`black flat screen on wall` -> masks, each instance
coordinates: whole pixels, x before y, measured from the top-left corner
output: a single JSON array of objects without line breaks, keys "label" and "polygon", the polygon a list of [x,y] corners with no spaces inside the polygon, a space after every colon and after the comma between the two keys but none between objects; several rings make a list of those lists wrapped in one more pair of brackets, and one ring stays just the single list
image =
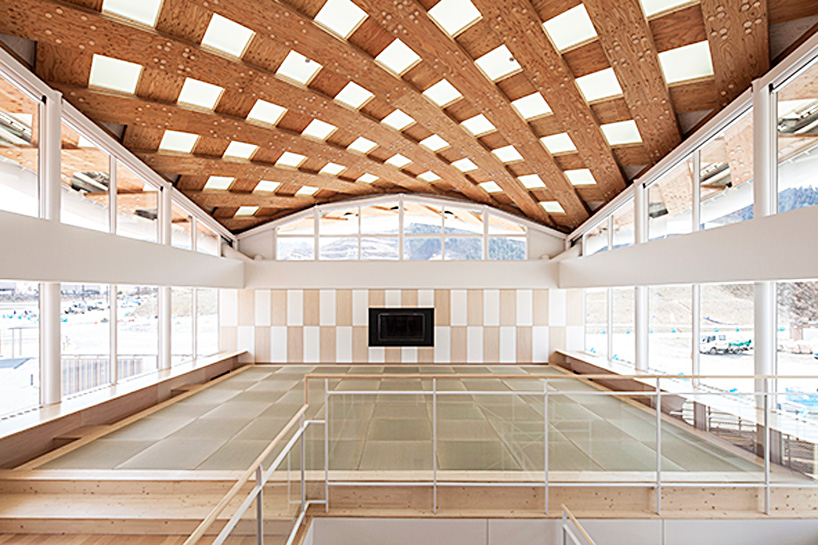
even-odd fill
[{"label": "black flat screen on wall", "polygon": [[369,346],[434,346],[434,308],[369,308]]}]

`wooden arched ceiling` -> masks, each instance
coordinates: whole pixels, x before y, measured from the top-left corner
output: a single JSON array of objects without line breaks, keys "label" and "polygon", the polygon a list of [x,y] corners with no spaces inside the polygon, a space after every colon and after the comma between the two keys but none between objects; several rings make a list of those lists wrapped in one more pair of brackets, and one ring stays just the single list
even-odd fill
[{"label": "wooden arched ceiling", "polygon": [[[340,37],[314,20],[328,0],[300,0],[253,2],[233,0],[163,0],[153,27],[108,13],[104,0],[0,0],[0,32],[36,41],[35,72],[95,121],[125,125],[121,142],[232,230],[243,230],[318,203],[362,195],[401,191],[445,195],[492,205],[565,231],[581,224],[593,210],[619,194],[636,174],[658,161],[680,142],[693,122],[725,106],[770,67],[770,23],[818,16],[818,3],[807,0],[722,0],[662,1],[671,8],[647,16],[641,0],[464,0],[476,9],[477,19],[451,35],[429,13],[441,0],[352,0],[365,17],[347,38]],[[667,83],[659,54],[705,43],[712,62],[712,75]],[[118,59],[142,66],[133,94],[89,85],[94,54]],[[542,24],[583,4],[593,26],[589,38],[559,49]],[[201,44],[215,13],[243,27],[253,36],[239,57]],[[187,77],[223,88],[212,110],[177,103]],[[418,60],[399,76],[374,61],[397,37],[413,51]],[[276,74],[291,50],[322,66],[305,85]],[[588,102],[576,80],[611,70],[621,90]],[[520,67],[492,80],[475,61],[502,46]],[[200,136],[189,154],[159,150],[166,129]],[[642,141],[610,142],[602,126],[632,120]],[[287,109],[275,124],[260,123],[247,117],[259,99]],[[375,96],[356,109],[333,99],[351,81]],[[456,97],[441,107],[422,94],[445,78]],[[514,102],[539,92],[548,109],[523,117]],[[249,160],[222,156],[232,140],[259,147]],[[314,118],[336,128],[323,140],[301,134]],[[411,124],[399,130],[380,122],[397,109],[410,117]],[[203,189],[210,175],[234,178],[228,190]],[[475,136],[460,123],[484,115],[488,130]],[[275,165],[285,151],[307,158],[295,168]],[[366,153],[346,149],[360,136],[376,144]],[[541,138],[557,136],[570,145],[550,151]],[[281,183],[274,192],[253,191],[261,180]],[[419,143],[434,135],[447,145],[433,150]],[[239,206],[258,206],[253,216],[235,216]],[[329,163],[345,168],[338,174],[319,173]],[[295,194],[303,185],[318,189],[309,197]],[[489,192],[478,184],[495,181],[500,191]],[[544,186],[529,186],[530,175],[538,175]],[[405,157],[406,165],[388,162],[396,154]],[[575,173],[586,177],[578,185]]]}]

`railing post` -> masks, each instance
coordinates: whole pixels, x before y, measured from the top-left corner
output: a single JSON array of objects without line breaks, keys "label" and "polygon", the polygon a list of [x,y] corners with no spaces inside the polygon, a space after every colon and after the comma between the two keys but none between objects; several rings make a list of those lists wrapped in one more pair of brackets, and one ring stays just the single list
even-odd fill
[{"label": "railing post", "polygon": [[771,451],[770,446],[771,438],[770,425],[771,421],[770,378],[766,376],[763,380],[764,412],[764,467],[765,489],[765,514],[770,515],[771,509]]},{"label": "railing post", "polygon": [[329,513],[329,440],[330,412],[330,400],[328,383],[328,379],[324,379],[325,393],[325,411],[324,434],[324,455],[325,497],[325,513]]},{"label": "railing post", "polygon": [[656,470],[656,505],[657,515],[661,515],[662,503],[662,475],[661,471],[662,455],[662,443],[661,424],[662,404],[660,382],[662,378],[658,377],[656,379],[655,401],[656,421],[656,461],[657,465]]},{"label": "railing post", "polygon": [[563,508],[562,514],[561,531],[562,537],[562,541],[563,545],[567,545],[567,514]]},{"label": "railing post", "polygon": [[433,484],[433,514],[437,514],[437,461],[436,457],[437,449],[437,379],[433,377],[433,403],[432,426],[433,430],[432,445]]},{"label": "railing post", "polygon": [[306,475],[305,471],[306,461],[306,445],[305,436],[306,432],[305,423],[305,415],[302,413],[300,420],[301,435],[299,440],[301,444],[301,511],[304,511],[306,504]]},{"label": "railing post", "polygon": [[544,492],[545,512],[546,516],[549,512],[549,454],[549,432],[548,389],[548,381],[547,377],[544,381],[544,411],[543,415],[544,423],[544,445],[543,449],[544,459]]},{"label": "railing post", "polygon": [[256,498],[256,521],[257,545],[263,545],[264,541],[264,517],[263,494],[263,473],[262,464],[259,464],[256,469],[255,474],[255,481],[258,492]]}]

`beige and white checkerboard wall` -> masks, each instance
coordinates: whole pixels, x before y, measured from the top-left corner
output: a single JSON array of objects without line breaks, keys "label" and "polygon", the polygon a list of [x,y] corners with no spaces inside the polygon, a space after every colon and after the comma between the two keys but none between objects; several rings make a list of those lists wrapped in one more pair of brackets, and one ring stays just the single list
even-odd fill
[{"label": "beige and white checkerboard wall", "polygon": [[[357,362],[388,363],[512,363],[546,362],[556,348],[581,349],[583,345],[582,290],[499,290],[433,289],[357,290],[330,289],[312,290],[260,290],[222,290],[220,299],[221,345],[223,350],[248,350],[250,361],[280,363],[337,363]],[[435,347],[368,347],[368,311],[369,307],[435,307]]]}]

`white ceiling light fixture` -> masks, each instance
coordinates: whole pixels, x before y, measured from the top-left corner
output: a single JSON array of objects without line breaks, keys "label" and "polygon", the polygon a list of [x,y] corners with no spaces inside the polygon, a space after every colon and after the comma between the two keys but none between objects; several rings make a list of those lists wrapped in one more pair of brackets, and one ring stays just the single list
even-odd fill
[{"label": "white ceiling light fixture", "polygon": [[595,185],[596,181],[593,176],[590,170],[586,168],[587,169],[575,169],[563,171],[571,184],[575,186],[584,185]]},{"label": "white ceiling light fixture", "polygon": [[477,65],[486,75],[491,81],[496,81],[521,69],[520,65],[513,57],[511,53],[505,45],[502,45],[487,53],[475,61]]},{"label": "white ceiling light fixture", "polygon": [[428,15],[448,34],[453,37],[472,24],[482,18],[480,11],[474,6],[470,0],[441,0],[428,11]]},{"label": "white ceiling light fixture", "polygon": [[622,91],[621,87],[612,68],[608,68],[603,70],[596,72],[577,78],[576,82],[587,102],[591,102],[605,98],[621,95]]},{"label": "white ceiling light fixture", "polygon": [[398,109],[393,111],[381,120],[381,123],[400,131],[415,123],[415,119]]},{"label": "white ceiling light fixture", "polygon": [[423,95],[430,99],[437,105],[441,107],[444,107],[463,97],[462,94],[446,79],[441,80],[424,91]]},{"label": "white ceiling light fixture", "polygon": [[597,36],[595,29],[584,5],[581,4],[560,14],[547,21],[543,25],[546,32],[558,50],[562,51],[568,48],[593,38]]},{"label": "white ceiling light fixture", "polygon": [[604,124],[600,127],[606,139],[611,146],[641,143],[642,141],[638,128],[634,120],[626,120],[626,121]]},{"label": "white ceiling light fixture", "polygon": [[348,38],[367,17],[367,14],[350,0],[328,0],[315,16],[314,20],[318,23],[337,35],[344,39]]},{"label": "white ceiling light fixture", "polygon": [[266,180],[261,180],[254,189],[254,192],[275,192],[281,184],[278,182]]},{"label": "white ceiling light fixture", "polygon": [[377,147],[376,143],[363,137],[359,137],[349,145],[347,149],[351,151],[355,151],[363,154],[367,154]]},{"label": "white ceiling light fixture", "polygon": [[494,181],[489,181],[478,184],[478,186],[484,190],[489,193],[495,193],[502,192],[502,188]]},{"label": "white ceiling light fixture", "polygon": [[285,108],[269,102],[259,99],[256,102],[249,113],[246,119],[257,121],[271,125],[275,125],[287,111]]},{"label": "white ceiling light fixture", "polygon": [[240,206],[236,212],[234,217],[245,216],[253,216],[259,210],[259,206]]},{"label": "white ceiling light fixture", "polygon": [[402,75],[410,68],[420,61],[420,57],[400,40],[396,39],[379,54],[375,57],[375,61],[384,67],[398,75]]},{"label": "white ceiling light fixture", "polygon": [[519,98],[511,103],[512,105],[522,118],[527,120],[551,113],[552,111],[545,100],[538,91],[527,96]]},{"label": "white ceiling light fixture", "polygon": [[437,181],[442,178],[432,171],[427,171],[420,174],[418,178],[427,182],[433,182]]},{"label": "white ceiling light fixture", "polygon": [[102,12],[116,15],[125,18],[153,27],[155,25],[161,6],[162,0],[141,0],[138,2],[131,0],[103,0]]},{"label": "white ceiling light fixture", "polygon": [[522,161],[523,158],[516,148],[512,145],[508,145],[503,147],[492,150],[493,154],[504,163],[508,163],[518,161]]},{"label": "white ceiling light fixture", "polygon": [[213,110],[218,102],[224,91],[222,87],[190,78],[186,78],[179,96],[178,102],[209,110]]},{"label": "white ceiling light fixture", "polygon": [[105,56],[95,54],[93,55],[89,81],[89,86],[103,88],[130,94],[134,94],[142,71],[142,66],[137,64]]},{"label": "white ceiling light fixture", "polygon": [[390,158],[384,163],[394,166],[398,168],[402,168],[412,162],[410,159],[400,154],[396,154]]},{"label": "white ceiling light fixture", "polygon": [[690,0],[639,0],[647,17],[652,17],[652,16],[672,9],[685,4],[689,3]]},{"label": "white ceiling light fixture", "polygon": [[320,169],[319,174],[322,174],[332,176],[336,176],[342,172],[347,168],[342,165],[330,162]]},{"label": "white ceiling light fixture", "polygon": [[578,151],[568,133],[559,133],[553,135],[545,136],[540,139],[544,146],[545,146],[549,153],[554,154],[573,152]]},{"label": "white ceiling light fixture", "polygon": [[184,153],[191,153],[199,139],[199,135],[196,134],[169,130],[165,130],[158,149],[161,151],[168,151]]},{"label": "white ceiling light fixture", "polygon": [[296,195],[301,196],[311,196],[318,192],[320,188],[305,185],[297,190]]},{"label": "white ceiling light fixture", "polygon": [[313,119],[302,132],[303,136],[309,137],[324,141],[336,130],[335,126],[317,119]]},{"label": "white ceiling light fixture", "polygon": [[236,178],[231,177],[217,176],[210,176],[204,186],[204,190],[227,190]]},{"label": "white ceiling light fixture", "polygon": [[438,151],[449,146],[448,142],[443,139],[437,135],[434,134],[420,141],[419,144],[433,152]]},{"label": "white ceiling light fixture", "polygon": [[276,166],[283,167],[296,168],[302,164],[307,158],[303,155],[290,152],[284,152],[279,158],[276,162]]},{"label": "white ceiling light fixture", "polygon": [[525,188],[530,189],[541,188],[545,188],[546,186],[540,176],[535,174],[528,175],[523,175],[518,177],[518,179],[522,184]]},{"label": "white ceiling light fixture", "polygon": [[708,41],[702,41],[662,52],[658,54],[660,64],[667,84],[712,76],[714,74]]},{"label": "white ceiling light fixture", "polygon": [[373,175],[369,173],[366,173],[362,175],[356,180],[358,182],[370,184],[378,180],[378,176]]},{"label": "white ceiling light fixture", "polygon": [[546,212],[553,214],[563,214],[566,212],[558,201],[541,201],[539,204],[543,207]]},{"label": "white ceiling light fixture", "polygon": [[202,40],[202,45],[210,47],[236,57],[242,57],[250,41],[255,34],[252,30],[231,20],[214,13],[212,17]]},{"label": "white ceiling light fixture", "polygon": [[256,152],[259,148],[258,146],[253,144],[235,141],[231,141],[223,155],[225,157],[232,157],[244,159],[250,159]]},{"label": "white ceiling light fixture", "polygon": [[321,70],[322,66],[318,63],[291,49],[276,72],[277,75],[294,81],[303,85],[307,85],[317,73]]},{"label": "white ceiling light fixture", "polygon": [[464,173],[472,171],[477,170],[477,166],[474,162],[467,158],[463,158],[452,163],[452,166]]},{"label": "white ceiling light fixture", "polygon": [[354,82],[350,82],[335,96],[335,100],[351,107],[357,110],[372,98],[374,95],[369,91]]},{"label": "white ceiling light fixture", "polygon": [[496,130],[496,127],[482,114],[473,117],[462,122],[461,125],[474,136],[479,136]]}]

